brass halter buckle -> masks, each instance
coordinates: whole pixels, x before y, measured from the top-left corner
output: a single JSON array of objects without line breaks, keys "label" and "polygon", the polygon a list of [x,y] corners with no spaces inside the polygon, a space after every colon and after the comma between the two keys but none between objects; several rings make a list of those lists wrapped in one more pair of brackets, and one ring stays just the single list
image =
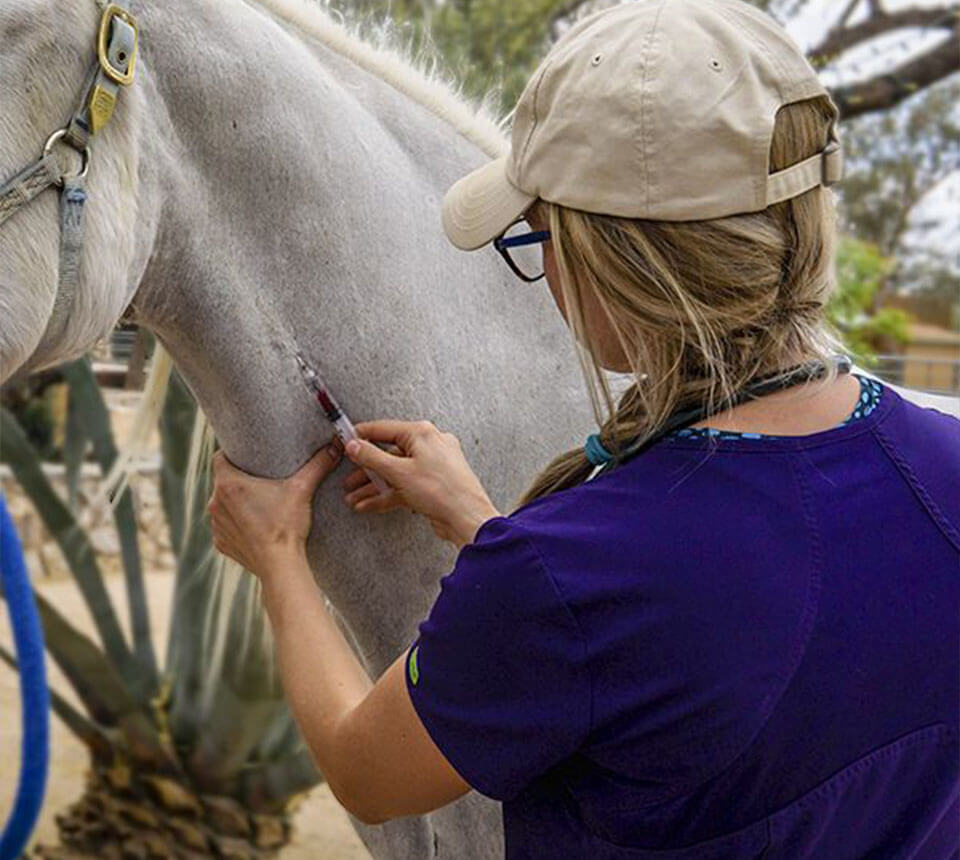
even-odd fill
[{"label": "brass halter buckle", "polygon": [[[112,81],[122,86],[129,86],[134,82],[138,43],[138,29],[135,17],[127,10],[115,4],[109,4],[102,14],[97,45],[99,63],[104,72]],[[108,39],[111,25],[114,19],[119,19],[127,23],[134,31],[135,38],[132,52],[126,72],[113,66],[108,56]]]}]

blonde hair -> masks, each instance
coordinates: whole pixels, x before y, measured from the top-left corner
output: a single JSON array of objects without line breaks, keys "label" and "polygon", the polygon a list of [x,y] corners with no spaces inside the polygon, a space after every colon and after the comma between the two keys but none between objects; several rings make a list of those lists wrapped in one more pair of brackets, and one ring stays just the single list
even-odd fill
[{"label": "blonde hair", "polygon": [[[568,323],[575,337],[604,447],[616,456],[629,442],[654,437],[674,411],[702,405],[712,410],[751,380],[812,359],[825,359],[842,348],[825,323],[824,307],[834,287],[835,212],[831,192],[820,187],[760,212],[700,222],[661,222],[592,214],[539,200],[536,205],[549,226]],[[781,108],[772,139],[770,172],[782,170],[821,151],[827,143],[833,115],[829,101],[822,97]],[[606,316],[630,365],[632,380],[616,405],[584,324],[584,296],[589,294]],[[558,456],[534,481],[519,504],[583,483],[593,469],[582,447]],[[825,385],[837,378],[835,368],[822,379]]]}]

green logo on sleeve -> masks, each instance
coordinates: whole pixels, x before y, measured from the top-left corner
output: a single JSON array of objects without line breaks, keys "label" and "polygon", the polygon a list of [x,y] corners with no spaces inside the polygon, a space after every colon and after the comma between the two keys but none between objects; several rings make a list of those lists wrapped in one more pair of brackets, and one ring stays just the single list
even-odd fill
[{"label": "green logo on sleeve", "polygon": [[419,645],[416,645],[410,652],[408,663],[408,670],[411,683],[415,686],[417,685],[419,678],[418,659]]}]

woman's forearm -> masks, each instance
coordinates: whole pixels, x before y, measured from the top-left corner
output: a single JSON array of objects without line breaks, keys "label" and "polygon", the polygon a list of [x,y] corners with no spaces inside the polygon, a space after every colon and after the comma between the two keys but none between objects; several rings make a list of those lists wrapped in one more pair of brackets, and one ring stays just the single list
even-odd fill
[{"label": "woman's forearm", "polygon": [[274,562],[274,570],[263,571],[264,601],[273,628],[277,658],[285,694],[294,716],[319,768],[334,789],[338,781],[337,762],[343,760],[344,750],[337,750],[337,731],[343,720],[365,697],[372,686],[371,680],[351,649],[327,608],[323,595],[315,583],[304,553],[300,552]]}]

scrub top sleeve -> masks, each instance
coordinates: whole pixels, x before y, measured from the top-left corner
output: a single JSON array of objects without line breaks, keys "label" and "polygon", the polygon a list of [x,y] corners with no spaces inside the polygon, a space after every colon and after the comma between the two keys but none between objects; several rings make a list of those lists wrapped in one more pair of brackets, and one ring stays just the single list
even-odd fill
[{"label": "scrub top sleeve", "polygon": [[484,523],[472,544],[463,548],[452,572],[441,580],[441,591],[406,659],[406,682],[412,704],[434,742],[455,769],[473,788],[497,800],[508,800],[531,781],[579,749],[590,729],[590,691],[585,642],[577,623],[522,525],[502,516]]}]

